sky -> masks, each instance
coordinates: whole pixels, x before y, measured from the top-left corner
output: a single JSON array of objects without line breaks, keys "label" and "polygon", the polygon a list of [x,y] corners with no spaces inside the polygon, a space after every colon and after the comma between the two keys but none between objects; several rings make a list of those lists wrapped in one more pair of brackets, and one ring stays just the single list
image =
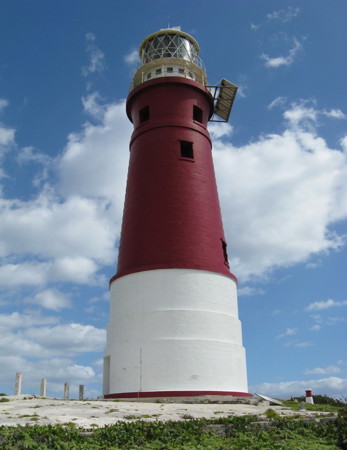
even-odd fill
[{"label": "sky", "polygon": [[111,0],[0,0],[0,392],[13,394],[16,371],[23,373],[22,393],[39,394],[41,378],[47,378],[47,395],[62,397],[64,382],[70,382],[70,395],[77,397],[79,384],[85,385],[85,396],[93,398],[102,393],[102,364],[109,310],[108,280],[115,274],[132,126],[125,114],[125,101],[138,60],[136,52],[144,37],[162,28],[179,26],[198,41],[210,85],[216,84],[224,77],[239,86],[229,123],[211,123],[209,128],[213,141],[213,156],[232,273],[238,277],[239,312],[247,358],[249,391],[281,398],[303,394],[308,387],[316,394],[347,398],[347,276],[347,155],[346,38],[347,2],[340,0],[277,1],[197,0],[134,0],[130,2]]}]

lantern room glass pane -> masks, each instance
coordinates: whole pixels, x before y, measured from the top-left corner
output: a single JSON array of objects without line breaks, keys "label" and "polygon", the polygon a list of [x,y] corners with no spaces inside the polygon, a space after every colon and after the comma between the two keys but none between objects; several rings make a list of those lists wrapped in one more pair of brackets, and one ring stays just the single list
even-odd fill
[{"label": "lantern room glass pane", "polygon": [[156,35],[154,38],[146,42],[142,52],[142,59],[144,63],[161,58],[168,58],[172,57],[184,59],[197,64],[198,59],[198,55],[195,47],[189,40],[182,36],[173,34]]}]

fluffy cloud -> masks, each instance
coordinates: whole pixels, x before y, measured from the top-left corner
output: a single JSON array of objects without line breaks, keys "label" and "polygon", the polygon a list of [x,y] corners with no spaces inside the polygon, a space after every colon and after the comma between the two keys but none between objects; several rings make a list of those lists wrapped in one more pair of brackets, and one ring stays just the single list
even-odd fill
[{"label": "fluffy cloud", "polygon": [[302,49],[302,44],[299,40],[294,37],[293,40],[293,45],[286,56],[271,57],[264,53],[259,57],[265,62],[265,67],[276,68],[283,66],[289,66],[293,64],[298,54]]},{"label": "fluffy cloud", "polygon": [[[237,147],[230,143],[232,128],[229,124],[209,124],[213,140],[215,165],[226,233],[230,241],[232,270],[244,281],[251,276],[262,276],[275,267],[286,266],[304,261],[312,255],[341,248],[344,238],[331,230],[332,223],[347,218],[347,169],[346,154],[329,146],[317,132],[318,122],[325,117],[340,118],[344,114],[317,109],[315,103],[302,101],[292,105],[283,112],[284,128],[282,133],[265,135],[253,142]],[[45,186],[38,198],[26,202],[2,199],[0,205],[2,220],[0,224],[0,256],[12,259],[5,261],[0,271],[0,283],[7,285],[22,284],[40,285],[53,281],[66,281],[82,283],[97,283],[98,271],[105,265],[113,263],[115,256],[114,242],[119,238],[129,153],[128,149],[132,126],[126,117],[124,103],[101,104],[100,97],[95,92],[84,99],[85,111],[92,115],[95,123],[86,122],[80,132],[69,135],[66,147],[55,161],[39,161],[52,167],[57,176],[57,184]],[[40,156],[31,150],[24,152],[28,158]]]},{"label": "fluffy cloud", "polygon": [[291,396],[301,396],[305,395],[305,390],[309,388],[313,390],[313,396],[318,394],[331,396],[339,398],[347,391],[347,378],[331,377],[314,380],[314,379],[303,381],[290,381],[275,383],[262,383],[250,387],[250,391],[268,395],[272,397],[279,397],[279,398]]},{"label": "fluffy cloud", "polygon": [[328,366],[324,368],[318,367],[311,369],[306,369],[304,372],[304,374],[312,374],[323,375],[340,373],[342,371],[340,367],[331,365],[333,366]]},{"label": "fluffy cloud", "polygon": [[87,46],[87,51],[89,58],[89,65],[82,68],[82,75],[87,76],[90,74],[96,73],[100,73],[104,70],[105,66],[105,60],[103,52],[99,49],[95,42],[96,42],[96,36],[92,33],[87,33],[85,37]]},{"label": "fluffy cloud", "polygon": [[27,299],[27,302],[39,305],[46,309],[52,310],[54,311],[58,311],[64,308],[71,307],[70,302],[66,295],[54,289],[48,289],[38,293],[31,299]]},{"label": "fluffy cloud", "polygon": [[20,328],[25,328],[35,326],[39,326],[51,324],[55,324],[58,320],[58,318],[51,316],[43,316],[37,311],[30,311],[30,313],[21,314],[17,312],[14,312],[10,314],[0,314],[0,328],[2,331]]},{"label": "fluffy cloud", "polygon": [[330,229],[334,222],[347,218],[347,162],[346,155],[338,149],[330,148],[325,140],[317,134],[317,122],[322,112],[306,102],[301,102],[293,105],[284,112],[285,126],[283,133],[266,135],[256,141],[236,148],[224,138],[214,139],[214,158],[225,227],[229,242],[232,267],[236,274],[243,279],[247,279],[251,275],[264,275],[269,269],[280,266],[288,266],[305,260],[311,255],[338,249],[343,245],[345,239]]},{"label": "fluffy cloud", "polygon": [[59,324],[53,323],[53,318],[46,318],[39,316],[35,322],[35,314],[24,314],[14,313],[10,315],[0,315],[0,328],[2,332],[2,345],[0,349],[0,355],[5,357],[10,354],[14,357],[23,358],[54,358],[63,356],[68,357],[78,356],[84,353],[93,352],[99,352],[103,350],[105,344],[106,334],[105,330],[96,328],[90,325],[84,325],[76,323],[64,324]]},{"label": "fluffy cloud", "polygon": [[[3,368],[0,375],[0,381],[2,385],[2,389],[8,393],[11,393],[14,385],[14,377],[16,372],[20,372],[23,374],[22,391],[28,393],[39,393],[41,379],[45,378],[47,382],[47,389],[48,395],[52,395],[63,396],[63,387],[65,382],[70,382],[70,395],[74,395],[77,399],[79,384],[85,384],[92,385],[92,383],[99,383],[100,375],[92,367],[79,364],[76,364],[71,358],[57,358],[43,359],[33,362],[17,356],[0,356],[0,366]],[[101,392],[91,392],[87,385],[85,395],[94,397]],[[13,385],[12,385],[4,380],[13,379]]]},{"label": "fluffy cloud", "polygon": [[8,100],[6,99],[0,98],[0,113],[4,111],[4,110],[9,104]]},{"label": "fluffy cloud", "polygon": [[125,54],[124,60],[127,64],[131,66],[135,66],[139,64],[141,60],[140,59],[137,49],[132,49],[126,56]]},{"label": "fluffy cloud", "polygon": [[281,338],[294,335],[297,334],[298,330],[297,328],[287,328],[285,332],[277,336],[277,338]]},{"label": "fluffy cloud", "polygon": [[[13,379],[16,372],[23,372],[23,391],[30,392],[38,392],[41,378],[46,378],[48,390],[52,393],[62,393],[64,382],[68,381],[77,385],[71,391],[76,392],[78,384],[88,383],[91,387],[94,383],[100,383],[100,363],[96,366],[98,373],[91,367],[78,362],[78,357],[86,353],[93,352],[99,353],[104,349],[106,335],[105,330],[96,328],[90,325],[83,325],[78,323],[62,324],[56,323],[60,318],[49,316],[44,316],[37,311],[29,311],[25,313],[0,314],[1,345],[0,350],[0,377],[1,389],[9,392],[13,389],[8,380]],[[52,295],[48,306],[53,309],[61,299],[57,292],[43,292],[38,297],[41,302],[43,295]],[[98,393],[93,391],[94,396]]]},{"label": "fluffy cloud", "polygon": [[347,301],[337,301],[330,299],[329,299],[325,301],[319,301],[310,303],[306,308],[306,311],[319,311],[327,309],[334,307],[345,306],[347,305]]},{"label": "fluffy cloud", "polygon": [[97,199],[105,198],[114,203],[117,216],[121,215],[124,199],[125,185],[129,155],[129,144],[132,126],[126,116],[125,109],[125,101],[117,104],[111,104],[104,106],[102,110],[103,114],[100,117],[100,107],[96,95],[92,95],[83,100],[89,114],[94,114],[94,118],[100,120],[98,124],[86,123],[80,133],[73,133],[68,136],[68,142],[62,155],[57,161],[57,168],[59,180],[58,189],[64,195],[76,195],[90,197]]},{"label": "fluffy cloud", "polygon": [[278,20],[284,23],[286,23],[290,21],[298,15],[300,11],[300,8],[296,7],[297,8],[291,7],[286,8],[288,9],[277,10],[267,14],[267,18],[271,20]]}]

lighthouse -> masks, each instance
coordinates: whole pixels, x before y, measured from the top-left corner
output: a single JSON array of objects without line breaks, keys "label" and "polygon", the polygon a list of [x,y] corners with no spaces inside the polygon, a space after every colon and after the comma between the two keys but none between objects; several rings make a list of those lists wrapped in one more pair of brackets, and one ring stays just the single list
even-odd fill
[{"label": "lighthouse", "polygon": [[245,350],[242,343],[241,323],[238,317],[237,292],[237,278],[230,272],[226,239],[224,234],[211,151],[211,140],[207,127],[208,120],[227,121],[237,88],[225,79],[215,86],[208,86],[205,71],[199,56],[198,41],[178,28],[161,29],[145,38],[138,49],[142,64],[135,73],[127,100],[126,113],[134,128],[130,143],[130,156],[118,260],[117,272],[110,281],[110,311],[104,360],[103,398],[194,397],[217,395],[248,396]]}]

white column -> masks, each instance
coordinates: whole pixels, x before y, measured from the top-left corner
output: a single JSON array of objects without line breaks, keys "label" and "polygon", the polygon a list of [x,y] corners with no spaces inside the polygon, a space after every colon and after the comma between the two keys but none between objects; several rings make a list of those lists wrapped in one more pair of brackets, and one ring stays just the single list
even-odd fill
[{"label": "white column", "polygon": [[64,384],[64,399],[69,399],[69,391],[70,383],[66,382]]},{"label": "white column", "polygon": [[79,385],[79,400],[83,400],[84,396],[84,385]]},{"label": "white column", "polygon": [[15,387],[14,391],[14,395],[19,395],[21,394],[22,382],[22,373],[17,372],[16,374]]},{"label": "white column", "polygon": [[46,395],[46,379],[43,378],[41,381],[40,388],[40,396],[45,397]]}]

